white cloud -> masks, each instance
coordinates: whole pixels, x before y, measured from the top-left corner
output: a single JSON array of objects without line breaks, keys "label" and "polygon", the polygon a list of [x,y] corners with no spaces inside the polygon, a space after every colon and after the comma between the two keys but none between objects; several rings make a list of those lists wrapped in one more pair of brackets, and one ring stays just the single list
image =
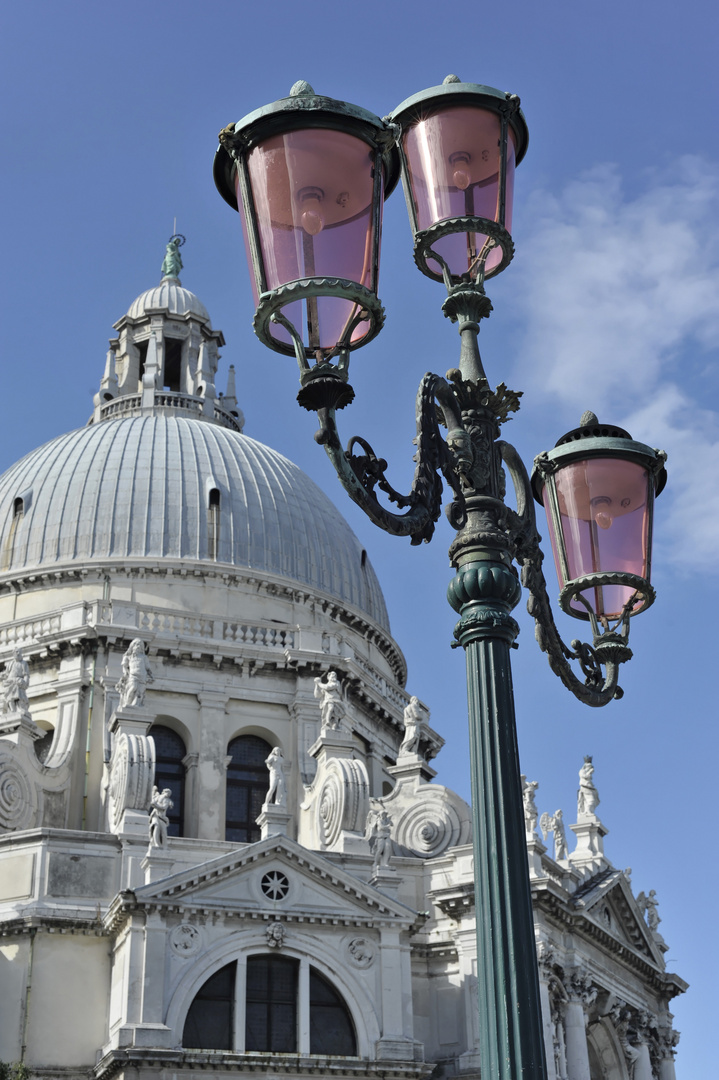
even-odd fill
[{"label": "white cloud", "polygon": [[[637,438],[668,450],[670,481],[665,498],[672,502],[671,514],[663,516],[660,557],[704,570],[717,568],[719,529],[719,418],[700,397],[708,391],[697,371],[696,358],[719,350],[719,169],[696,158],[685,157],[669,172],[648,174],[645,189],[632,197],[625,196],[617,167],[601,166],[569,183],[558,195],[536,192],[523,212],[531,223],[516,270],[518,303],[525,329],[519,355],[522,382],[536,394],[544,394],[563,410],[567,407],[577,414],[590,407],[602,418],[623,424]],[[696,373],[687,379],[683,369]]]}]

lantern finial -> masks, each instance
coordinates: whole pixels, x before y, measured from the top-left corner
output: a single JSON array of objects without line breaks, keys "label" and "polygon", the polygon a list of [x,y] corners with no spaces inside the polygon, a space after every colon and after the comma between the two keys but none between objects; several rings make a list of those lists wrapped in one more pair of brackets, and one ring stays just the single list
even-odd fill
[{"label": "lantern finial", "polygon": [[445,77],[443,81],[443,85],[446,85],[454,83],[460,83],[462,80],[457,76],[453,74],[450,74]]},{"label": "lantern finial", "polygon": [[305,80],[297,80],[290,89],[289,97],[307,96],[314,96],[315,94],[313,87]]},{"label": "lantern finial", "polygon": [[582,415],[580,419],[580,427],[585,427],[598,424],[598,419],[595,413],[590,410],[586,410]]}]

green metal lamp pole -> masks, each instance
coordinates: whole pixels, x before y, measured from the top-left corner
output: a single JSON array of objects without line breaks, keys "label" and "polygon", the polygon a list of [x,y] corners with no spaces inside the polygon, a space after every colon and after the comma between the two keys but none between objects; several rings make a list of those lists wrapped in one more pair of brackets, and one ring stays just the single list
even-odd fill
[{"label": "green metal lamp pole", "polygon": [[[545,1080],[546,1072],[510,659],[518,627],[511,613],[526,587],[537,639],[553,670],[580,701],[596,708],[620,696],[618,668],[633,655],[627,644],[630,617],[650,605],[655,595],[649,582],[653,498],[663,488],[665,456],[586,412],[577,428],[536,459],[532,484],[515,449],[499,437],[502,423],[519,407],[519,394],[487,383],[478,348],[479,324],[492,310],[483,281],[504,269],[512,259],[510,177],[526,149],[528,136],[518,97],[449,76],[442,85],[409,98],[386,121],[348,103],[318,96],[306,82],[297,82],[288,97],[256,111],[221,131],[214,178],[225,200],[242,214],[256,297],[255,331],[267,347],[296,357],[300,371],[299,403],[319,416],[317,435],[348,494],[378,527],[416,543],[430,540],[442,509],[443,479],[454,495],[445,512],[457,534],[448,552],[456,573],[448,588],[448,600],[460,616],[454,636],[466,654],[468,690],[477,936],[480,1055],[483,1080]],[[415,239],[415,260],[421,272],[447,286],[444,314],[459,326],[460,364],[443,378],[428,372],[417,393],[415,475],[410,493],[397,492],[384,475],[388,464],[358,435],[342,448],[335,413],[354,399],[348,380],[350,352],[375,337],[385,316],[376,294],[382,201],[397,182],[401,170]],[[591,624],[593,644],[563,642],[555,626],[543,572],[533,497],[547,506],[564,611]],[[505,469],[514,484],[517,511],[505,505]],[[618,534],[630,540],[614,570]],[[378,492],[398,508],[393,512],[379,501]],[[569,661],[578,662],[583,679],[576,676]]]}]

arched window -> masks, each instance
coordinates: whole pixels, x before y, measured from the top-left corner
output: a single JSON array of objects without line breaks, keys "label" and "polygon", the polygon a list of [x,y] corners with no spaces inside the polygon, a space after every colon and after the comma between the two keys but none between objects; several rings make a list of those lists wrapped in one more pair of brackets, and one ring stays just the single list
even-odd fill
[{"label": "arched window", "polygon": [[160,791],[168,787],[172,794],[173,807],[169,814],[169,827],[168,831],[170,836],[183,836],[185,777],[185,768],[183,761],[186,755],[186,748],[183,740],[174,730],[161,725],[153,725],[149,733],[154,738],[156,758],[155,783]]},{"label": "arched window", "polygon": [[225,966],[207,980],[193,1001],[187,1015],[184,1027],[182,1044],[184,1048],[203,1049],[232,1050],[234,1046],[233,1021],[237,963],[233,962]]},{"label": "arched window", "polygon": [[290,1053],[297,1051],[297,1008],[299,960],[280,956],[261,955],[248,957],[247,968],[245,1050]]},{"label": "arched window", "polygon": [[355,1030],[350,1014],[342,998],[334,988],[316,969],[310,967],[310,1054],[353,1056],[357,1054]]},{"label": "arched window", "polygon": [[220,511],[220,492],[217,488],[213,488],[209,491],[208,504],[208,557],[213,560],[217,560],[219,553]]},{"label": "arched window", "polygon": [[273,748],[264,740],[254,735],[242,735],[229,742],[228,750],[231,760],[227,773],[226,818],[226,840],[243,843],[254,842],[260,839],[260,828],[255,824],[269,787],[269,776],[265,761]]},{"label": "arched window", "polygon": [[[244,978],[238,978],[239,965],[236,961],[224,967],[208,979],[192,1002],[185,1022],[182,1044],[184,1048],[192,1048],[270,1053],[294,1053],[320,1055],[357,1056],[357,1042],[353,1022],[345,1002],[328,980],[313,967],[294,958],[272,954],[261,954],[247,957]],[[309,1034],[299,1032],[298,1020],[303,1000],[309,1005],[310,1030]],[[238,998],[240,986],[245,986],[245,1000]],[[244,1030],[235,1030],[235,1022],[240,1026],[244,1015]]]}]

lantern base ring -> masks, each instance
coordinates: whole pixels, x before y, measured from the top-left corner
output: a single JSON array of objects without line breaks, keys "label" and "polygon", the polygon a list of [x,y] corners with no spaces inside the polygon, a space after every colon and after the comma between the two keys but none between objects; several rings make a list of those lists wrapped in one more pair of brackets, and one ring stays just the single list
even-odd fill
[{"label": "lantern base ring", "polygon": [[[597,618],[587,604],[587,613],[578,611],[570,606],[572,600],[576,599],[585,604],[580,594],[589,589],[612,585],[633,588],[642,602],[638,608],[625,612],[628,617],[647,610],[653,603],[656,597],[655,590],[645,578],[628,572],[596,572],[579,577],[567,583],[561,591],[559,597],[559,605],[565,613],[575,618],[593,622]],[[620,623],[625,615],[624,611],[616,620]]]},{"label": "lantern base ring", "polygon": [[[366,312],[368,329],[359,340],[351,341],[341,339],[330,348],[321,350],[325,359],[341,350],[354,350],[369,342],[378,334],[384,323],[384,309],[376,294],[353,280],[331,277],[312,277],[289,282],[269,292],[261,293],[253,322],[254,331],[262,343],[273,350],[288,355],[296,355],[295,345],[291,342],[281,342],[271,334],[270,329],[273,316],[280,313],[282,308],[295,301],[317,298],[335,298],[352,302],[356,305],[355,311],[347,320],[343,337],[350,338],[357,324],[357,315]],[[305,357],[314,357],[318,350],[316,345],[304,346]],[[301,336],[294,327],[298,341]]]},{"label": "lantern base ring", "polygon": [[[486,278],[494,277],[508,266],[514,255],[514,246],[511,235],[504,227],[489,219],[471,216],[462,216],[441,220],[428,229],[415,233],[414,260],[421,272],[433,280],[448,283],[455,285],[472,280],[482,281]],[[494,242],[490,251],[497,247],[502,249],[502,259],[500,263],[485,274],[481,267],[478,274],[472,275],[468,272],[461,276],[450,274],[443,258],[432,250],[432,245],[446,236],[462,232],[472,232],[484,235]],[[442,271],[438,272],[428,266],[428,259],[434,260],[446,269],[446,276]]]}]

